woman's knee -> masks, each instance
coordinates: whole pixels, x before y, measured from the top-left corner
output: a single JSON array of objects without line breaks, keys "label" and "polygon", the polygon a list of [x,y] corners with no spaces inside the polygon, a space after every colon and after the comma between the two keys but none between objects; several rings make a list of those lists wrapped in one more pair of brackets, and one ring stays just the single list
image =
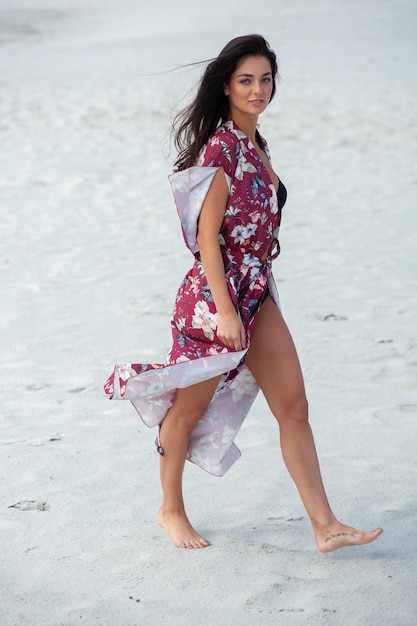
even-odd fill
[{"label": "woman's knee", "polygon": [[308,404],[307,398],[303,395],[293,399],[289,402],[279,408],[274,414],[279,424],[288,423],[303,423],[308,422],[309,417]]},{"label": "woman's knee", "polygon": [[175,402],[175,400],[164,421],[169,421],[172,427],[187,431],[191,433],[193,429],[203,416],[207,408],[207,404],[204,402]]}]

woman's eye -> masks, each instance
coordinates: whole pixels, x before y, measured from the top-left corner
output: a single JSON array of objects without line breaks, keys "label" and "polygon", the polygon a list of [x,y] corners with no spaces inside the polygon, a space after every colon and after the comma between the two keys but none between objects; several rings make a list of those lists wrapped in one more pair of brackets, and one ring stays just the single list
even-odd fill
[{"label": "woman's eye", "polygon": [[265,77],[263,80],[263,82],[268,83],[272,80],[271,79],[270,77]]}]

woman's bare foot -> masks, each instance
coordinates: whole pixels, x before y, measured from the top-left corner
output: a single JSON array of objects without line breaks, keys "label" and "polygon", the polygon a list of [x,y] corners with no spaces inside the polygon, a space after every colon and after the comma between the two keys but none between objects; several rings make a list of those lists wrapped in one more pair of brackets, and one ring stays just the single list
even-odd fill
[{"label": "woman's bare foot", "polygon": [[317,546],[321,552],[330,552],[342,547],[362,545],[370,543],[379,537],[383,532],[382,527],[372,531],[360,531],[354,528],[341,524],[337,521],[326,528],[318,526],[314,528]]},{"label": "woman's bare foot", "polygon": [[160,509],[158,516],[158,524],[168,533],[176,547],[189,549],[202,548],[209,546],[210,542],[206,540],[200,535],[195,530],[190,523],[184,511],[172,513],[165,513]]}]

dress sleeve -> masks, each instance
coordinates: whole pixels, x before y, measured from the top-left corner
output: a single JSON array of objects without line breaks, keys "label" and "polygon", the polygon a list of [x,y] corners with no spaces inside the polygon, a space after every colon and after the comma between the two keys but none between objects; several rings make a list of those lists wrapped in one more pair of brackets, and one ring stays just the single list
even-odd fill
[{"label": "dress sleeve", "polygon": [[229,188],[229,190],[237,168],[239,149],[239,142],[235,136],[227,132],[214,134],[205,145],[197,159],[195,165],[184,170],[177,171],[169,176],[175,202],[182,227],[184,239],[187,246],[194,255],[199,251],[197,240],[197,226],[201,208],[218,168],[223,167]]},{"label": "dress sleeve", "polygon": [[200,166],[215,167],[222,167],[226,175],[231,179],[233,178],[237,167],[239,147],[239,143],[236,137],[231,133],[226,132],[221,134],[215,133],[208,141],[204,147],[197,160],[196,165]]}]

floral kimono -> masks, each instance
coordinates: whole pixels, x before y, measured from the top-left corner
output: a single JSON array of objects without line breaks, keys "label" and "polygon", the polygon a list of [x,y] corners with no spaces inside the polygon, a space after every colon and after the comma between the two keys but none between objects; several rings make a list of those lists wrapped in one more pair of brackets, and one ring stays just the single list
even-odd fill
[{"label": "floral kimono", "polygon": [[[151,427],[161,424],[172,403],[176,390],[222,375],[215,393],[205,413],[192,432],[186,458],[214,475],[222,476],[241,455],[234,440],[259,390],[258,386],[244,362],[260,305],[268,292],[279,307],[278,293],[271,270],[271,262],[279,253],[278,235],[281,211],[286,198],[285,187],[280,182],[277,194],[264,163],[247,137],[231,120],[227,120],[215,132],[201,151],[195,166],[174,173],[169,177],[186,244],[194,256],[194,264],[183,280],[178,290],[171,322],[173,343],[165,364],[116,364],[114,372],[105,383],[105,392],[115,399],[127,399],[132,402],[145,424]],[[219,236],[219,242],[224,263],[226,279],[231,298],[241,318],[247,336],[247,349],[233,352],[217,336],[217,311],[202,267],[197,240],[197,224],[202,205],[215,175],[220,166],[224,170],[230,194]],[[263,148],[270,159],[266,142]]]}]

